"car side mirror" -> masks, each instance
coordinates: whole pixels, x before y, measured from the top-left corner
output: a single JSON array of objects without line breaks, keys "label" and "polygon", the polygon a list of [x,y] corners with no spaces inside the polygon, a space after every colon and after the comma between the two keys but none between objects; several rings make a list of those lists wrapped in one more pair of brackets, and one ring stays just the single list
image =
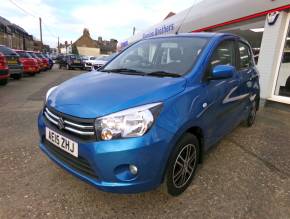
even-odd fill
[{"label": "car side mirror", "polygon": [[233,77],[235,71],[235,67],[234,67],[230,65],[219,65],[215,66],[212,70],[212,73],[210,77],[209,76],[209,80],[214,80],[225,79]]}]

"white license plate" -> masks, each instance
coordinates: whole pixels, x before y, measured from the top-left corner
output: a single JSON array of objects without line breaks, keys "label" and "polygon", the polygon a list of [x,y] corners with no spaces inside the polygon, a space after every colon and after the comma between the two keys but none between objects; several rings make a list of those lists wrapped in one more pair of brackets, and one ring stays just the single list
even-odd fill
[{"label": "white license plate", "polygon": [[46,127],[46,139],[53,144],[63,150],[72,155],[76,157],[78,157],[78,143],[67,138],[59,134],[60,133],[55,132],[50,129]]}]

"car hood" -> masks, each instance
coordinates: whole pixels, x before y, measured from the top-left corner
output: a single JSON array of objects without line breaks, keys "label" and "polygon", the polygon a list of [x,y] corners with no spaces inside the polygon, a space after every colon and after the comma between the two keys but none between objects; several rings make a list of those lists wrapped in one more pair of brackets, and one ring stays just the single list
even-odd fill
[{"label": "car hood", "polygon": [[59,85],[49,96],[47,101],[47,105],[63,113],[82,118],[94,118],[102,116],[125,109],[145,104],[164,101],[168,98],[181,92],[185,89],[186,81],[183,77],[177,78],[166,77],[160,78],[161,77],[143,76],[118,74],[112,73],[94,72],[90,72],[71,79]]},{"label": "car hood", "polygon": [[103,64],[103,65],[107,63],[107,61],[101,60],[94,60],[93,64]]}]

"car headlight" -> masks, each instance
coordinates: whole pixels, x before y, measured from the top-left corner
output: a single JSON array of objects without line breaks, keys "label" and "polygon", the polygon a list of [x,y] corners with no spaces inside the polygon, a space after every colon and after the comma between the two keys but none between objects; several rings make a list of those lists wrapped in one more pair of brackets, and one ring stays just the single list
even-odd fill
[{"label": "car headlight", "polygon": [[47,91],[45,99],[45,103],[46,103],[49,96],[52,92],[54,90],[59,86],[55,86],[53,87],[52,87]]},{"label": "car headlight", "polygon": [[96,132],[98,136],[101,140],[108,140],[122,138],[126,138],[143,136],[151,127],[154,122],[159,114],[162,107],[162,103],[154,103],[150,104],[144,105],[125,110],[102,117],[96,119],[95,124]]}]

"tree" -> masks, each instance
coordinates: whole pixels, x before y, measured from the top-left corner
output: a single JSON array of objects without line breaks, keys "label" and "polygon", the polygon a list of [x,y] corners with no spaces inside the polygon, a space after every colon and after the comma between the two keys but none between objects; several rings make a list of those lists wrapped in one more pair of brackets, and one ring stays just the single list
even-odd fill
[{"label": "tree", "polygon": [[72,53],[78,55],[79,55],[77,48],[75,44],[72,44]]}]

